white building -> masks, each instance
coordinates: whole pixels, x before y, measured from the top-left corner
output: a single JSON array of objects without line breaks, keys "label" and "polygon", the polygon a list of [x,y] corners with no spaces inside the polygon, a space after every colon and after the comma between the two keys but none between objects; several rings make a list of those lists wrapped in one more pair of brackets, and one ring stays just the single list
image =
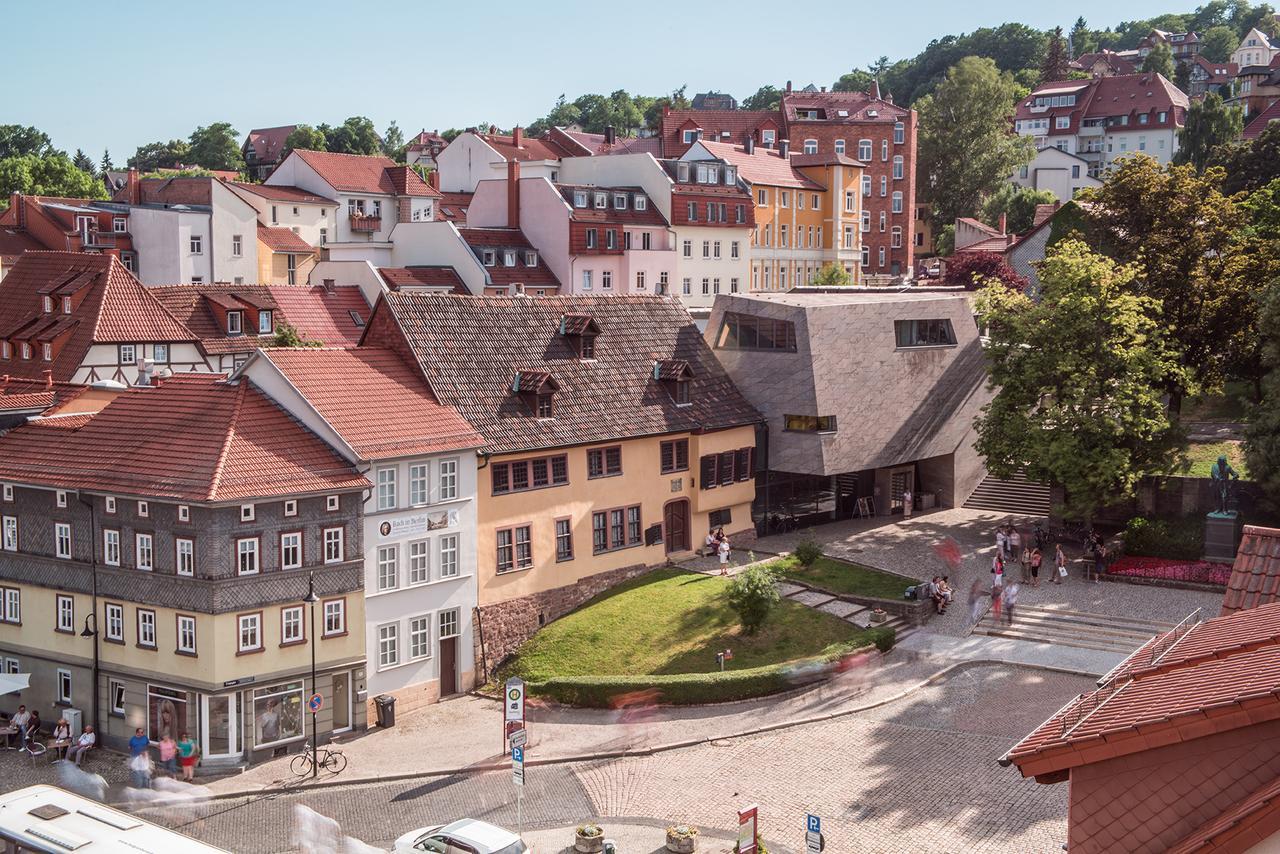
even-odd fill
[{"label": "white building", "polygon": [[396,696],[398,711],[407,711],[472,688],[476,682],[472,618],[477,602],[476,555],[476,450],[484,441],[456,411],[440,404],[418,372],[391,350],[378,348],[341,349],[259,350],[239,372],[365,472],[374,485],[366,501],[364,531],[366,644],[369,714],[373,716],[372,698],[384,693]]},{"label": "white building", "polygon": [[1082,190],[1102,186],[1102,181],[1090,175],[1090,162],[1081,157],[1056,147],[1040,148],[1033,160],[1019,169],[1011,178],[1011,182],[1018,187],[1053,192],[1058,201],[1066,202]]}]

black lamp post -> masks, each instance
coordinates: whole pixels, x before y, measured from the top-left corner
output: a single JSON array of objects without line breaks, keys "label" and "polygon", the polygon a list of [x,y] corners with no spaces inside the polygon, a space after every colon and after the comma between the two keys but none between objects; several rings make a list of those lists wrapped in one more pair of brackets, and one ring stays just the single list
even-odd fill
[{"label": "black lamp post", "polygon": [[[99,732],[99,695],[100,691],[99,680],[99,634],[97,626],[97,614],[96,610],[86,615],[84,626],[79,636],[93,639],[93,660],[92,677],[94,686],[92,711],[94,732]],[[89,628],[91,619],[93,624],[93,628]]]},{"label": "black lamp post", "polygon": [[[314,574],[309,572],[308,585],[308,592],[304,602],[310,606],[310,641],[311,663],[311,697],[318,694],[316,671],[316,639],[315,606],[319,599],[314,588]],[[316,778],[318,774],[318,746],[317,713],[313,708],[311,712],[312,754],[312,778]],[[307,701],[310,705],[310,696]]]}]

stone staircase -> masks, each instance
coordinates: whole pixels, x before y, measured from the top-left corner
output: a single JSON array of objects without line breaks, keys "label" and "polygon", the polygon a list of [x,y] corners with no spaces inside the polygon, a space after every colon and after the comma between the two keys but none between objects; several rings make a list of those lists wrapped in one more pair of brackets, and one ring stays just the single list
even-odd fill
[{"label": "stone staircase", "polygon": [[781,596],[785,599],[828,613],[845,620],[861,628],[866,628],[875,625],[892,627],[895,631],[895,644],[919,629],[903,616],[890,614],[886,622],[878,624],[870,623],[871,607],[785,581],[776,585]]},{"label": "stone staircase", "polygon": [[1005,623],[1003,619],[997,624],[990,609],[973,629],[973,634],[1021,640],[1062,646],[1122,653],[1130,653],[1154,636],[1176,628],[1172,623],[1085,613],[1046,607],[1020,604],[1016,608],[1012,625]]},{"label": "stone staircase", "polygon": [[1024,516],[1047,516],[1051,508],[1051,491],[1049,485],[1031,481],[1020,474],[1008,480],[1000,480],[988,474],[962,506],[967,509],[985,510]]}]

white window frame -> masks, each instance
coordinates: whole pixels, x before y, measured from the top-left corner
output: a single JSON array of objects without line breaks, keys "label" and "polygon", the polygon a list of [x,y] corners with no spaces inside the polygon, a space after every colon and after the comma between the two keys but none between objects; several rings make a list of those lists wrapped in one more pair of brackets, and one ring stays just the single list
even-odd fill
[{"label": "white window frame", "polygon": [[57,522],[55,525],[55,557],[62,559],[71,559],[72,555],[72,531],[70,523]]},{"label": "white window frame", "polygon": [[259,537],[236,538],[236,576],[258,575],[261,569]]}]

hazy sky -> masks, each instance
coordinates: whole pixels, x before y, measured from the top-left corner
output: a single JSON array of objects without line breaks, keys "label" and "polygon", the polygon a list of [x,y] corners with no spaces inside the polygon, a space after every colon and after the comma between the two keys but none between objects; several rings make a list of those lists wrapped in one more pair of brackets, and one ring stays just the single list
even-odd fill
[{"label": "hazy sky", "polygon": [[1040,28],[1071,25],[1080,14],[1095,28],[1194,6],[1165,0],[1082,0],[1063,6],[1041,2],[856,2],[752,0],[701,5],[579,2],[513,3],[363,2],[356,0],[179,3],[137,0],[120,3],[0,0],[0,30],[8,72],[0,90],[0,122],[39,126],[69,153],[81,147],[97,162],[105,146],[119,165],[142,143],[188,136],[196,126],[226,119],[243,135],[251,128],[298,123],[339,123],[350,115],[368,115],[381,131],[393,119],[408,134],[488,121],[502,125],[525,124],[545,114],[557,96],[621,90],[657,95],[688,83],[688,94],[715,88],[744,98],[764,83],[829,84],[852,67],[862,67],[882,54],[894,59],[914,55],[936,37],[1015,20]]}]

